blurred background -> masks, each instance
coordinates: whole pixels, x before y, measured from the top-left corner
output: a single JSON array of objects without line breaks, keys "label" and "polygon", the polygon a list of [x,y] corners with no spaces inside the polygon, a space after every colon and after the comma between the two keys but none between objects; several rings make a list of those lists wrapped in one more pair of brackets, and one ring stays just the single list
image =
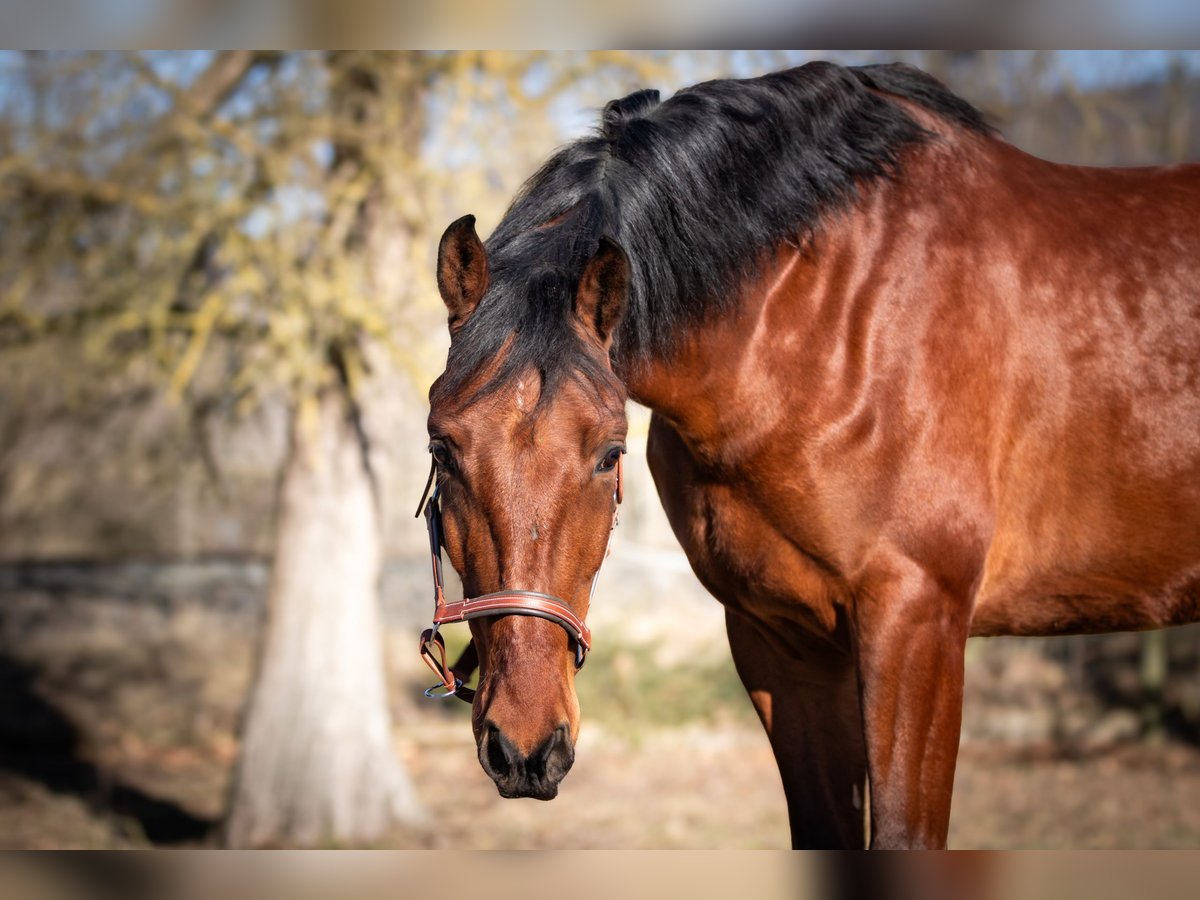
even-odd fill
[{"label": "blurred background", "polygon": [[[903,60],[929,70],[988,113],[1012,143],[1049,159],[1080,164],[1137,165],[1200,159],[1200,53],[1191,51],[651,52],[228,52],[0,53],[0,846],[787,847],[790,838],[774,759],[728,659],[721,607],[698,586],[665,521],[643,459],[647,413],[633,406],[625,507],[590,618],[596,647],[578,681],[584,724],[575,765],[556,802],[502,801],[476,761],[467,705],[420,698],[431,678],[415,651],[432,606],[425,524],[411,517],[427,475],[425,391],[443,366],[448,338],[432,272],[437,240],[448,221],[470,211],[489,234],[518,186],[556,146],[589,130],[605,101],[646,85],[668,92],[709,77],[753,75],[822,57],[848,64]],[[1141,635],[970,642],[963,738],[949,843],[962,847],[1200,847],[1200,628]]]}]

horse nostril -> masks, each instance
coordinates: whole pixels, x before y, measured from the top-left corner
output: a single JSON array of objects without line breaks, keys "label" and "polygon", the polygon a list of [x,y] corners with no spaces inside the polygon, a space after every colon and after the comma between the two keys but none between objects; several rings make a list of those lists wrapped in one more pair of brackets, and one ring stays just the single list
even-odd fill
[{"label": "horse nostril", "polygon": [[484,768],[493,779],[501,780],[508,777],[518,756],[516,750],[495,725],[489,723],[486,728],[484,738],[485,747],[482,755]]},{"label": "horse nostril", "polygon": [[574,753],[567,725],[560,725],[552,734],[533,754],[526,763],[526,768],[529,775],[550,784],[557,784],[565,775],[573,763]]}]

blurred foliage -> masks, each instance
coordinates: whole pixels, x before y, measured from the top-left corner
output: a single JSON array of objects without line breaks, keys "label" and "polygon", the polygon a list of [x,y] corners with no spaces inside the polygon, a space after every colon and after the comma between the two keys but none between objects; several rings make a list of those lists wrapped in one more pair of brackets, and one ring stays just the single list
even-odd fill
[{"label": "blurred foliage", "polygon": [[0,125],[0,252],[9,263],[0,272],[0,348],[10,348],[51,337],[70,339],[90,378],[133,372],[161,379],[174,397],[195,396],[204,363],[219,362],[205,386],[218,392],[222,406],[245,410],[280,389],[301,406],[339,377],[354,389],[370,366],[368,344],[376,344],[418,384],[429,380],[424,334],[441,312],[431,280],[430,247],[436,242],[445,192],[481,193],[498,168],[514,163],[513,148],[536,140],[542,153],[551,134],[550,103],[585,74],[651,79],[667,67],[665,57],[614,52],[563,56],[538,52],[234,53],[24,54],[7,67]]}]

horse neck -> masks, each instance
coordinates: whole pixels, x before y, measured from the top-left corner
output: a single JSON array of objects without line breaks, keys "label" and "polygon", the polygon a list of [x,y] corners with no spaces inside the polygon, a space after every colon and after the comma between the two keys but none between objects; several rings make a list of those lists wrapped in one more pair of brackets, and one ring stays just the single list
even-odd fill
[{"label": "horse neck", "polygon": [[882,197],[859,204],[854,213],[841,215],[821,229],[821,233],[801,247],[783,245],[765,258],[760,277],[747,286],[730,310],[689,328],[670,353],[637,360],[619,359],[617,367],[632,398],[667,419],[693,448],[729,459],[752,448],[785,415],[795,415],[805,396],[822,391],[825,374],[836,358],[845,356],[847,318],[854,297],[870,274],[886,242],[881,232],[884,213]]},{"label": "horse neck", "polygon": [[778,253],[770,266],[771,274],[749,288],[734,309],[703,323],[691,326],[670,352],[637,359],[620,359],[617,366],[631,398],[667,419],[682,433],[705,445],[725,444],[733,437],[735,410],[748,401],[770,355],[770,343],[786,335],[770,335],[771,328],[781,324],[789,334],[794,329],[790,323],[777,323],[770,313],[775,295],[787,292],[797,270],[803,263],[801,254],[794,249]]}]

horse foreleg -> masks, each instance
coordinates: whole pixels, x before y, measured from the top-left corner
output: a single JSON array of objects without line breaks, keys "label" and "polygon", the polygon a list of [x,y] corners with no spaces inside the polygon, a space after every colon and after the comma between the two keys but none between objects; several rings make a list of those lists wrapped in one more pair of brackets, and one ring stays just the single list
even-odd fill
[{"label": "horse foreleg", "polygon": [[854,602],[855,639],[869,767],[873,848],[924,847],[945,847],[961,724],[964,654],[970,616],[965,604],[944,593],[934,580],[916,566],[902,563],[864,584]]},{"label": "horse foreleg", "polygon": [[851,655],[819,645],[799,656],[765,625],[727,608],[726,619],[730,644],[737,670],[766,730],[778,764],[787,801],[793,847],[860,849],[865,844],[864,810],[866,763],[856,676]]}]

